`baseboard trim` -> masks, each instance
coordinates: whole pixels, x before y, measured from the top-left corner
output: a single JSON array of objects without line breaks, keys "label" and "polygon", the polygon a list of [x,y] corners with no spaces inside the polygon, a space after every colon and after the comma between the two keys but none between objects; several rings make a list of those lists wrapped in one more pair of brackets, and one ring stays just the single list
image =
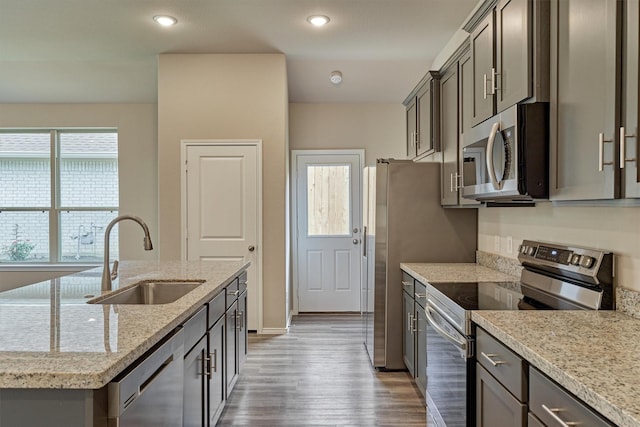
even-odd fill
[{"label": "baseboard trim", "polygon": [[289,330],[288,326],[287,328],[263,328],[261,332],[262,334],[273,335],[278,335],[287,334]]}]

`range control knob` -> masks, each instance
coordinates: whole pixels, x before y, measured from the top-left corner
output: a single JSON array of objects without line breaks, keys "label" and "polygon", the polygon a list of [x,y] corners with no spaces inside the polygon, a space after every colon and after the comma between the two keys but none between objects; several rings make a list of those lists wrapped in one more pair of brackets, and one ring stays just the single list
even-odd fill
[{"label": "range control knob", "polygon": [[528,246],[524,245],[520,245],[520,253],[525,254],[527,253]]},{"label": "range control knob", "polygon": [[577,266],[579,265],[581,256],[578,254],[573,254],[570,259],[570,263],[575,266]]},{"label": "range control knob", "polygon": [[588,256],[583,255],[580,259],[580,266],[586,268],[592,268],[595,262],[595,258]]},{"label": "range control knob", "polygon": [[536,251],[536,247],[530,246],[527,249],[527,254],[531,256],[533,256],[534,255]]}]

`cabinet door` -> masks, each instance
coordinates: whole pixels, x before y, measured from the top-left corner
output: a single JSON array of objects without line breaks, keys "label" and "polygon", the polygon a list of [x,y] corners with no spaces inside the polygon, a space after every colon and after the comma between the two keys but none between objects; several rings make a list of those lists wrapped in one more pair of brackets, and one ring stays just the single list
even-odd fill
[{"label": "cabinet door", "polygon": [[403,291],[403,311],[404,315],[403,342],[403,356],[405,365],[412,377],[415,377],[415,341],[413,329],[414,329],[414,297]]},{"label": "cabinet door", "polygon": [[531,39],[532,24],[530,24],[532,16],[531,10],[532,0],[500,0],[496,7],[496,68],[497,74],[496,79],[496,111],[499,112],[531,96],[532,92],[531,84],[532,80],[531,53],[532,46]]},{"label": "cabinet door", "polygon": [[415,316],[417,320],[416,325],[416,355],[415,362],[416,364],[415,369],[416,383],[424,398],[426,395],[426,384],[427,380],[426,373],[427,356],[426,349],[426,323],[427,321],[424,308],[416,304]]},{"label": "cabinet door", "polygon": [[208,384],[208,410],[209,426],[214,426],[220,416],[224,407],[225,401],[224,357],[225,343],[225,318],[223,315],[208,332],[208,340],[210,363],[210,374]]},{"label": "cabinet door", "polygon": [[551,135],[551,177],[550,199],[555,200],[587,200],[616,198],[620,193],[619,177],[615,147],[618,139],[619,109],[619,82],[620,58],[618,54],[620,39],[618,35],[621,3],[614,0],[551,0],[551,111],[550,115]]},{"label": "cabinet door", "polygon": [[527,409],[527,405],[520,402],[512,395],[494,378],[479,364],[476,364],[476,427],[521,427],[526,426]]},{"label": "cabinet door", "polygon": [[440,115],[441,123],[441,147],[442,157],[441,200],[442,205],[458,205],[458,139],[459,135],[458,118],[458,66],[455,62],[445,73],[441,81]]},{"label": "cabinet door", "polygon": [[474,141],[464,141],[464,134],[472,127],[473,119],[473,109],[474,111],[473,98],[474,91],[473,84],[474,80],[473,71],[473,62],[470,53],[461,58],[459,62],[460,84],[460,94],[460,127],[462,135],[462,146],[469,144]]},{"label": "cabinet door", "polygon": [[471,36],[471,41],[473,73],[473,97],[472,126],[477,124],[485,120],[494,114],[494,90],[491,86],[491,82],[495,80],[494,71],[494,17],[492,11],[478,26],[473,32]]},{"label": "cabinet door", "polygon": [[206,399],[207,371],[208,367],[207,358],[207,339],[204,335],[185,357],[184,362],[184,378],[183,401],[183,425],[186,427],[201,427],[206,426]]},{"label": "cabinet door", "polygon": [[247,313],[247,292],[245,291],[239,296],[238,303],[238,324],[237,328],[238,340],[238,368],[239,374],[242,370],[242,368],[246,360],[248,349]]},{"label": "cabinet door", "polygon": [[237,380],[238,372],[238,365],[237,350],[238,346],[237,337],[237,323],[238,303],[236,300],[227,310],[225,315],[226,323],[225,346],[226,345],[224,362],[226,382],[226,396],[229,397],[234,385]]},{"label": "cabinet door", "polygon": [[436,127],[432,122],[433,112],[432,106],[434,94],[432,81],[428,81],[420,92],[419,90],[417,97],[418,113],[417,155],[433,152],[435,147],[434,143],[435,139],[433,133]]},{"label": "cabinet door", "polygon": [[640,36],[640,9],[638,0],[627,0],[626,5],[626,20],[627,26],[625,58],[625,79],[623,83],[623,104],[624,108],[623,117],[623,124],[625,128],[625,136],[620,135],[620,147],[624,149],[620,159],[620,164],[623,168],[624,198],[640,198],[640,175],[639,158],[640,148],[638,134],[638,127],[640,111],[639,98],[639,86],[640,74],[639,70]]},{"label": "cabinet door", "polygon": [[416,156],[417,152],[416,142],[417,138],[417,108],[416,99],[414,98],[411,103],[407,105],[406,110],[406,125],[407,127],[406,131],[407,143],[406,142],[407,150],[407,157],[412,158]]}]

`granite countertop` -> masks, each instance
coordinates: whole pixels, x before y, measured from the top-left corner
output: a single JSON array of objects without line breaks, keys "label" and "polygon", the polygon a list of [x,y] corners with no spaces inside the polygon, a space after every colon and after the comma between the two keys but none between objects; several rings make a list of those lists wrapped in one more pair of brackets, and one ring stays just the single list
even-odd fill
[{"label": "granite countertop", "polygon": [[615,311],[474,311],[471,319],[537,368],[617,425],[623,427],[640,427],[640,320]]},{"label": "granite countertop", "polygon": [[101,292],[101,267],[0,293],[0,388],[40,388],[97,389],[102,387],[196,311],[240,273],[248,267],[248,263],[223,261],[191,262],[172,261],[166,262],[151,261],[147,262],[121,262],[119,270],[119,278],[113,281],[113,289],[122,288],[145,279],[178,280],[205,280],[206,282],[173,303],[158,305],[113,305],[87,304],[90,295],[99,296]]},{"label": "granite countertop", "polygon": [[500,282],[519,281],[519,277],[503,273],[493,269],[473,263],[401,263],[401,269],[406,272],[419,281],[432,283],[445,282]]}]

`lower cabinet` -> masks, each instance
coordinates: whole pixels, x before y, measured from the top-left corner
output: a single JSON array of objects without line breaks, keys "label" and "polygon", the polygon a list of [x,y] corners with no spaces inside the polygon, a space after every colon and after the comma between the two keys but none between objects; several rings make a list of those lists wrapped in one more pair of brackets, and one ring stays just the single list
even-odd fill
[{"label": "lower cabinet", "polygon": [[533,367],[499,341],[478,326],[476,337],[476,427],[551,427],[575,425],[595,427],[612,427],[616,424],[611,423],[587,405]]},{"label": "lower cabinet", "polygon": [[476,427],[526,427],[527,405],[521,402],[517,399],[501,384],[479,364],[476,364],[476,408],[477,412],[476,419]]},{"label": "lower cabinet", "polygon": [[184,427],[211,427],[215,426],[232,391],[247,355],[247,346],[248,336],[246,326],[246,309],[247,305],[246,274],[243,274],[216,296],[201,310],[184,323],[186,340],[190,343],[185,346],[188,350],[184,359],[183,423]]},{"label": "lower cabinet", "polygon": [[426,396],[426,369],[427,365],[426,354],[426,317],[425,313],[426,295],[426,286],[413,278],[403,271],[403,320],[404,324],[403,333],[403,355],[404,363],[419,389],[424,397]]}]

